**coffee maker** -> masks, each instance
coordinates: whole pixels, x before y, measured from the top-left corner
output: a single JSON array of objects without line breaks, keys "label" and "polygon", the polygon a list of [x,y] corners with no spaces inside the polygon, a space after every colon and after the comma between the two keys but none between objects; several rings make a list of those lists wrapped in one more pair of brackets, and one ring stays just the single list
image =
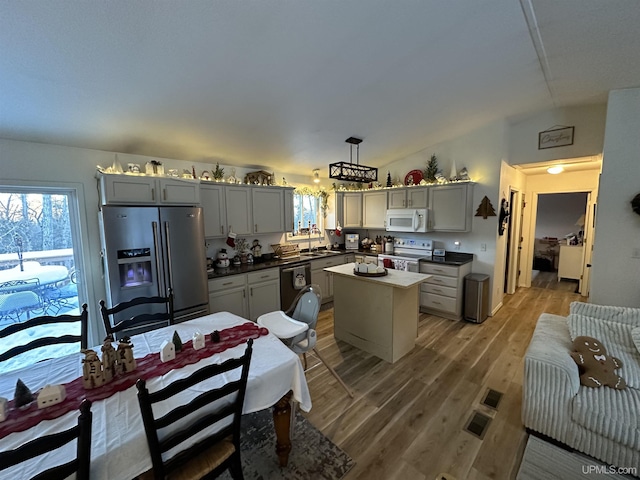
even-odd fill
[{"label": "coffee maker", "polygon": [[358,250],[360,241],[359,238],[359,234],[357,233],[345,233],[345,249],[348,250]]}]

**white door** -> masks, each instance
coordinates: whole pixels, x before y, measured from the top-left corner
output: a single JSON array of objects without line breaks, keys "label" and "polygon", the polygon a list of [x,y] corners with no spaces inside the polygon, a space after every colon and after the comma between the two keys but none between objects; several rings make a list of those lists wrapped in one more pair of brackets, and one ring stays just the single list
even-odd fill
[{"label": "white door", "polygon": [[589,192],[587,199],[587,208],[585,214],[584,239],[583,242],[583,261],[582,278],[580,286],[580,294],[589,298],[590,277],[593,248],[593,243],[595,232],[594,227],[595,223],[596,205],[597,199],[594,192]]}]

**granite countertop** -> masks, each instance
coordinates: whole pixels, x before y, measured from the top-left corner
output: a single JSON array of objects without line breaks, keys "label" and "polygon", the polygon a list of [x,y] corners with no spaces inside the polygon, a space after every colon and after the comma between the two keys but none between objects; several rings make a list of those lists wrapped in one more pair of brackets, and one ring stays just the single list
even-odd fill
[{"label": "granite countertop", "polygon": [[313,260],[327,258],[344,255],[350,253],[354,253],[354,251],[336,250],[329,254],[318,256],[313,256],[305,255],[306,252],[301,252],[300,256],[287,259],[276,259],[265,261],[258,261],[251,264],[243,264],[239,266],[232,266],[222,269],[216,268],[212,271],[207,271],[208,280],[234,275],[253,272],[271,268],[278,268],[284,266],[294,265],[309,262]]},{"label": "granite countertop", "polygon": [[444,257],[440,257],[434,256],[429,259],[421,259],[420,262],[436,263],[448,265],[459,266],[472,262],[474,258],[474,254],[451,252],[447,252]]}]

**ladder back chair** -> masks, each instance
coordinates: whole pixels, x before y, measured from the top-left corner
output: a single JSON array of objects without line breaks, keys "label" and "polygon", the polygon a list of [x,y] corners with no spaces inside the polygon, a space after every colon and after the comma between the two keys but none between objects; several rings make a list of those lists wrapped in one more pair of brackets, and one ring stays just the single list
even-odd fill
[{"label": "ladder back chair", "polygon": [[[100,300],[100,308],[106,334],[114,339],[119,339],[123,337],[152,330],[174,324],[174,317],[173,294],[171,288],[167,297],[156,296],[152,297],[138,297],[132,300],[122,302],[108,309],[104,300]],[[153,313],[145,313],[145,307],[150,305],[164,305],[166,309]],[[115,320],[116,315],[120,314],[122,311],[125,316],[130,315],[130,317],[123,320]]]},{"label": "ladder back chair", "polygon": [[40,337],[26,344],[15,346],[0,354],[0,362],[6,361],[16,356],[26,352],[40,347],[61,344],[81,343],[78,352],[88,347],[88,317],[87,304],[83,304],[80,315],[67,314],[56,316],[50,316],[46,315],[32,318],[23,322],[12,324],[0,330],[0,338],[3,342],[10,342],[11,337],[16,334],[25,330],[48,325],[59,326],[67,326],[74,323],[79,323],[80,329],[80,334],[70,333],[66,333],[55,336],[50,336]]},{"label": "ladder back chair", "polygon": [[75,473],[77,479],[90,479],[90,464],[91,442],[92,420],[91,403],[88,399],[84,399],[81,404],[77,425],[67,430],[38,438],[22,445],[12,450],[0,452],[0,472],[6,469],[42,455],[56,450],[77,439],[76,457],[68,462],[48,469],[37,474],[32,480],[58,480],[66,478]]},{"label": "ladder back chair", "polygon": [[[233,479],[243,479],[240,452],[240,424],[252,351],[253,340],[249,339],[243,356],[201,368],[186,378],[178,380],[159,390],[149,393],[144,379],[137,380],[138,398],[152,461],[152,469],[139,477],[140,480],[172,478],[181,480],[215,478],[228,468]],[[219,422],[224,422],[225,426],[190,446],[183,443]],[[208,381],[203,393],[188,397],[182,392],[216,377],[220,380],[213,389]],[[168,402],[165,406],[176,406],[158,419],[154,415],[154,406],[161,402]],[[224,383],[230,371],[240,369],[238,378]],[[181,451],[168,459],[163,461],[163,454],[177,447]]]}]

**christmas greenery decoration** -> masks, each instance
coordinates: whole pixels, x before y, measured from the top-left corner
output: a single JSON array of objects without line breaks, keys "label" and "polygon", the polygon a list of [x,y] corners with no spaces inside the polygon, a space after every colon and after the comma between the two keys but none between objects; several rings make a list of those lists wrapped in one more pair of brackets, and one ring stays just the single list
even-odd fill
[{"label": "christmas greenery decoration", "polygon": [[18,408],[27,406],[34,400],[33,395],[29,388],[18,378],[16,385],[14,396],[14,407]]},{"label": "christmas greenery decoration", "polygon": [[213,178],[216,180],[222,180],[224,175],[224,168],[220,168],[219,165],[219,163],[216,163],[216,167],[214,171],[212,173]]},{"label": "christmas greenery decoration", "polygon": [[429,182],[436,182],[436,175],[438,171],[438,164],[436,155],[433,153],[430,159],[424,172],[425,179]]},{"label": "christmas greenery decoration", "polygon": [[177,331],[174,331],[172,342],[174,345],[176,353],[177,352],[181,351],[183,346],[182,342],[179,335],[178,335]]},{"label": "christmas greenery decoration", "polygon": [[390,172],[388,172],[386,184],[387,187],[391,187],[392,186],[392,182]]}]

